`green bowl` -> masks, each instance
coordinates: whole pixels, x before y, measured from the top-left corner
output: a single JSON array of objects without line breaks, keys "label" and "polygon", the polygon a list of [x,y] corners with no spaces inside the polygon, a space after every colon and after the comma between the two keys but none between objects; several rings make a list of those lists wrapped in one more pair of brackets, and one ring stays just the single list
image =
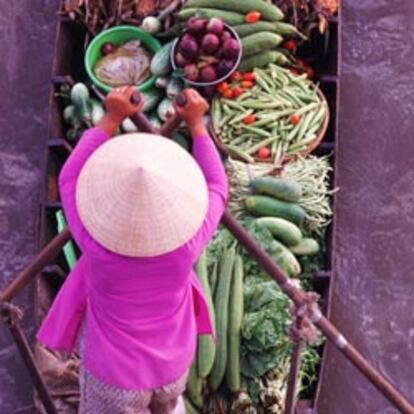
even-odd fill
[{"label": "green bowl", "polygon": [[[140,39],[144,47],[150,52],[154,54],[161,48],[161,44],[153,36],[142,30],[133,26],[128,26],[117,26],[102,32],[92,40],[87,49],[84,61],[86,70],[89,77],[94,84],[105,92],[110,92],[113,88],[97,79],[94,73],[93,69],[97,61],[102,57],[101,48],[104,43],[109,42],[119,45],[133,39]],[[151,88],[155,82],[155,76],[152,76],[137,87],[138,90],[145,91]]]}]

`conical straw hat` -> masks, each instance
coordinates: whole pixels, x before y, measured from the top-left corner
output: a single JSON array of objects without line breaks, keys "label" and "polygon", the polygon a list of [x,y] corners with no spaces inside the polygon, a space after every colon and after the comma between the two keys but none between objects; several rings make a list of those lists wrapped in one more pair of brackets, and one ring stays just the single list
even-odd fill
[{"label": "conical straw hat", "polygon": [[141,133],[133,133],[111,139],[96,150],[85,163],[78,179],[76,191],[76,203],[81,220],[92,237],[109,250],[118,254],[135,257],[149,257],[164,254],[172,251],[189,241],[201,226],[206,214],[208,205],[207,186],[202,172],[192,156],[174,142],[161,136]]}]

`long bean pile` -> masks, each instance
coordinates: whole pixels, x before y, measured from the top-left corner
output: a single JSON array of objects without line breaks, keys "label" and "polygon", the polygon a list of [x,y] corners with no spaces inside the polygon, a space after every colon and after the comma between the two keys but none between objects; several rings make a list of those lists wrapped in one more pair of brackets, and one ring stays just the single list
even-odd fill
[{"label": "long bean pile", "polygon": [[318,88],[304,76],[295,76],[288,70],[275,65],[270,65],[265,69],[254,69],[256,85],[236,99],[217,98],[213,101],[212,114],[214,130],[217,135],[230,151],[245,161],[254,162],[254,157],[263,147],[270,149],[271,157],[276,160],[286,156],[291,156],[306,150],[311,143],[317,138],[327,114],[327,105],[318,92]]},{"label": "long bean pile", "polygon": [[[301,186],[302,191],[302,195],[299,203],[306,213],[304,227],[310,232],[314,231],[318,232],[328,225],[332,214],[332,210],[330,204],[330,197],[336,190],[330,190],[329,175],[332,169],[327,156],[323,157],[309,156],[307,158],[299,157],[295,161],[287,163],[280,171],[280,176],[294,180]],[[243,205],[243,201],[250,192],[250,183],[253,178],[266,175],[270,172],[271,168],[267,163],[257,163],[253,165],[247,165],[242,162],[229,159],[226,165],[230,186],[229,209],[237,216],[243,215],[245,211]]]}]

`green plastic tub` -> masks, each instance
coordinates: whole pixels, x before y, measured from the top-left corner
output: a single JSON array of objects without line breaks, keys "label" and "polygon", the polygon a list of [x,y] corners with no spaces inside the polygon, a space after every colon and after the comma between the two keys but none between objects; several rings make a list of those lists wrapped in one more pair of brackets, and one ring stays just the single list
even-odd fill
[{"label": "green plastic tub", "polygon": [[[153,36],[142,30],[133,26],[117,26],[102,32],[92,40],[87,49],[85,56],[85,68],[90,79],[97,87],[106,92],[112,91],[112,87],[108,86],[97,79],[93,71],[93,69],[96,63],[102,56],[101,47],[104,43],[109,42],[119,45],[133,39],[140,39],[146,49],[154,54],[161,48],[161,44]],[[138,90],[145,91],[151,88],[155,82],[155,76],[152,76],[137,87]]]}]

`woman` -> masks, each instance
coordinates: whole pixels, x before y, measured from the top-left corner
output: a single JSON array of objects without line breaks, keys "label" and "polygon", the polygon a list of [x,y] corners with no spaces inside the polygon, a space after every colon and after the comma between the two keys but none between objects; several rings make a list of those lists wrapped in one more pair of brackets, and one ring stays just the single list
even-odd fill
[{"label": "woman", "polygon": [[83,414],[185,413],[181,395],[185,387],[188,370],[195,353],[197,333],[212,333],[207,306],[198,281],[193,271],[194,264],[217,227],[225,207],[227,195],[227,181],[219,156],[202,121],[209,104],[193,89],[184,91],[187,103],[184,107],[175,106],[176,111],[187,124],[193,138],[193,157],[172,141],[149,134],[128,134],[109,140],[123,120],[141,109],[142,104],[131,104],[134,88],[124,87],[112,91],[105,100],[106,114],[97,127],[86,131],[64,166],[59,177],[60,194],[70,230],[83,254],[60,291],[37,336],[47,347],[68,352],[72,351],[82,324],[82,339],[81,400],[79,412]]}]

